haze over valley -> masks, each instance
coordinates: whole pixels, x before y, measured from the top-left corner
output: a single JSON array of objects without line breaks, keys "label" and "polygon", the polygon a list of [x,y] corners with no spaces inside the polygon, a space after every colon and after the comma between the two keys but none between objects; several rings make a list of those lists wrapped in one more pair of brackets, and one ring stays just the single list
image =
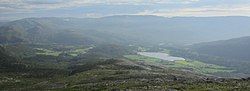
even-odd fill
[{"label": "haze over valley", "polygon": [[157,90],[176,91],[248,91],[250,87],[250,21],[248,5],[250,2],[246,1],[220,0],[223,4],[214,0],[168,0],[164,1],[124,0],[120,1],[112,0],[91,0],[87,1],[75,0],[70,1],[66,0],[53,0],[49,1],[35,0],[0,0],[0,91],[67,91],[71,90],[78,91],[113,91],[127,90],[132,91],[145,90],[153,91]]}]

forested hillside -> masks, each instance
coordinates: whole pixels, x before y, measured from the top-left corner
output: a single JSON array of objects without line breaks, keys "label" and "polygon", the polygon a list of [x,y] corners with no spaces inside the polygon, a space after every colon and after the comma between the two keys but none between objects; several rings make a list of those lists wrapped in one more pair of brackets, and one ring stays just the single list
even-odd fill
[{"label": "forested hillside", "polygon": [[[162,43],[175,44],[179,44],[184,45],[189,44],[227,39],[245,36],[250,35],[248,24],[250,23],[250,17],[205,17],[201,18],[197,17],[181,17],[169,18],[154,16],[109,16],[111,17],[95,18],[54,18],[56,17],[48,18],[28,18],[14,21],[3,24],[0,28],[0,36],[1,38],[0,43],[32,42],[33,43],[66,43],[71,44],[78,43],[83,43],[87,44],[105,42],[122,43],[126,42],[133,43],[141,42],[146,43],[157,44]],[[60,39],[64,36],[64,40]]]},{"label": "forested hillside", "polygon": [[239,61],[250,61],[250,54],[249,56],[250,49],[250,37],[241,37],[243,38],[238,38],[227,40],[217,41],[213,42],[203,43],[192,46],[192,48],[200,53],[208,54],[210,55],[224,57],[230,59],[235,59]]}]

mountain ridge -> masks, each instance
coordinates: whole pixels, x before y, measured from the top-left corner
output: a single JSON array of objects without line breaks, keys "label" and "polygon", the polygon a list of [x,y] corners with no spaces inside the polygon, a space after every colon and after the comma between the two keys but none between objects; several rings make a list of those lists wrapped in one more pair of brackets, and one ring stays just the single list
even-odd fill
[{"label": "mountain ridge", "polygon": [[[180,44],[180,45],[197,43],[204,42],[214,41],[223,39],[227,39],[245,36],[250,36],[249,28],[247,24],[250,24],[250,18],[248,17],[233,16],[229,17],[179,17],[169,18],[157,16],[108,16],[110,17],[94,18],[58,18],[54,17],[36,18],[27,18],[6,23],[0,27],[0,37],[5,38],[7,44],[9,39],[11,43],[16,41],[14,40],[19,40],[35,42],[45,42],[50,41],[46,37],[50,36],[54,36],[54,34],[63,32],[74,31],[78,34],[82,34],[81,36],[87,36],[83,34],[85,33],[92,32],[90,31],[86,32],[86,30],[94,30],[95,33],[100,33],[107,37],[110,35],[113,35],[112,39],[133,40],[134,42],[143,41],[153,44],[158,44],[163,42],[168,43]],[[27,37],[34,35],[34,37],[30,38]],[[98,38],[98,36],[90,35],[91,36]],[[89,40],[96,41],[93,39],[86,39]],[[26,40],[28,39],[35,39],[33,40]],[[38,36],[40,38],[34,38]],[[31,34],[27,33],[34,32]],[[76,39],[81,40],[82,38]],[[45,40],[38,40],[43,39]]]},{"label": "mountain ridge", "polygon": [[217,56],[220,56],[232,59],[241,59],[245,61],[250,60],[250,58],[248,54],[250,47],[250,36],[245,36],[247,37],[235,38],[227,40],[223,40],[211,42],[197,44],[192,46],[193,49],[201,53]]}]

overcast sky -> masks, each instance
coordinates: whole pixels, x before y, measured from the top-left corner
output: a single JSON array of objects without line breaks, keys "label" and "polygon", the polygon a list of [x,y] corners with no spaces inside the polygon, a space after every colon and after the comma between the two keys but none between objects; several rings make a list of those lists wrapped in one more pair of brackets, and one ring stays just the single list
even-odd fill
[{"label": "overcast sky", "polygon": [[0,0],[0,20],[18,19],[30,17],[89,17],[99,17],[117,15],[153,15],[169,17],[182,16],[195,16],[199,17],[216,16],[250,16],[250,0]]}]

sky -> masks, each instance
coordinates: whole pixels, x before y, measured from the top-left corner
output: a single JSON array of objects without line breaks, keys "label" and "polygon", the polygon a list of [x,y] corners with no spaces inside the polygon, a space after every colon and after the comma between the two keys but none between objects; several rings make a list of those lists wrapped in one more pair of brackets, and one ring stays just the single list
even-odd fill
[{"label": "sky", "polygon": [[68,17],[89,18],[93,18],[109,16],[118,15],[152,15],[168,17],[200,17],[223,16],[250,16],[250,0],[0,0],[0,20],[12,20],[25,18],[32,17]]}]

